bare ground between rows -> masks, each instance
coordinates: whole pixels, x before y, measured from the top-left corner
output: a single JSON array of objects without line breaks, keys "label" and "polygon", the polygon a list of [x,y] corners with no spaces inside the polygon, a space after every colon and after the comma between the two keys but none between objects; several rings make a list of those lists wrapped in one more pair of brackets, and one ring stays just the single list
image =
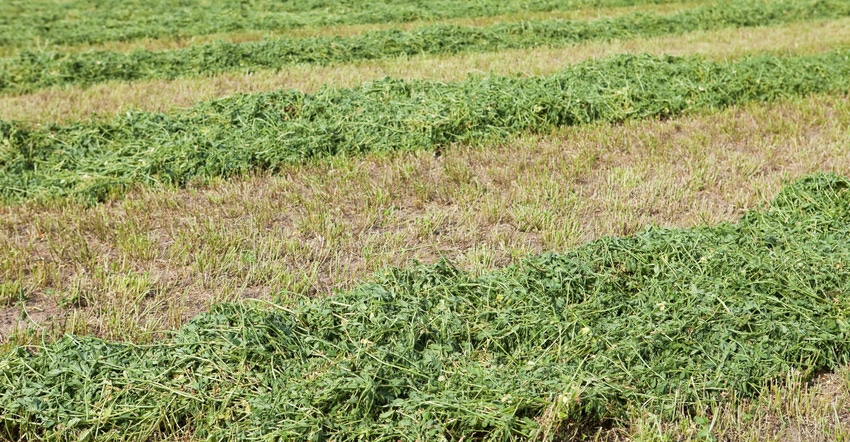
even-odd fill
[{"label": "bare ground between rows", "polygon": [[565,129],[546,136],[522,135],[495,146],[451,146],[440,157],[424,152],[330,160],[287,168],[278,172],[192,185],[186,189],[139,190],[118,201],[91,208],[69,203],[1,207],[0,273],[6,281],[19,281],[25,300],[7,299],[0,313],[0,332],[6,341],[15,330],[29,330],[23,341],[70,332],[143,342],[158,338],[216,302],[321,295],[350,287],[389,266],[405,266],[413,260],[432,262],[443,256],[474,273],[502,267],[544,250],[560,250],[606,235],[628,235],[649,225],[684,226],[735,219],[745,210],[769,202],[783,182],[821,169],[850,175],[848,148],[850,105],[846,97],[819,96],[766,106],[756,105],[662,121],[648,121]]}]

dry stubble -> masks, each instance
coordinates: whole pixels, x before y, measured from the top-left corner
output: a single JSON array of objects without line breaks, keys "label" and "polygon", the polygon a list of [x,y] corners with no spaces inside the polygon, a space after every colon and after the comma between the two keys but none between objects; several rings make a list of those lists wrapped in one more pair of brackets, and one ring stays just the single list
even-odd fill
[{"label": "dry stubble", "polygon": [[0,313],[3,334],[19,328],[73,331],[118,339],[147,340],[145,332],[172,329],[211,303],[254,297],[265,298],[323,294],[349,286],[388,266],[402,266],[415,259],[431,263],[443,255],[467,270],[482,271],[513,263],[530,253],[563,249],[605,235],[627,235],[648,225],[685,226],[735,219],[745,210],[770,201],[783,182],[820,169],[850,174],[850,104],[845,97],[814,97],[765,106],[756,104],[711,115],[694,115],[666,121],[646,121],[565,129],[546,136],[521,136],[492,147],[452,146],[439,159],[426,152],[329,160],[286,168],[278,173],[194,185],[187,189],[151,189],[137,191],[122,199],[90,209],[74,204],[3,207],[0,211],[0,278],[20,285],[26,302],[10,301]]}]

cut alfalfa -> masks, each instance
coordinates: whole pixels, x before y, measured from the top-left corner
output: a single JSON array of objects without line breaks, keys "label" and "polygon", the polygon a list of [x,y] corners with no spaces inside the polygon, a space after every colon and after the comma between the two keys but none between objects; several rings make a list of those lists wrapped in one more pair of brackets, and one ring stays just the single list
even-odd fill
[{"label": "cut alfalfa", "polygon": [[6,202],[70,197],[96,202],[134,186],[184,185],[192,180],[232,176],[330,156],[429,149],[456,143],[480,144],[525,132],[545,133],[559,127],[647,118],[665,118],[689,112],[709,111],[755,101],[765,102],[817,93],[845,93],[850,91],[850,51],[842,50],[806,57],[757,56],[720,64],[693,57],[659,57],[644,55],[621,55],[580,63],[548,77],[523,78],[496,76],[475,76],[456,82],[381,80],[350,89],[325,89],[313,95],[292,91],[238,95],[166,114],[153,112],[130,112],[107,121],[33,127],[25,124],[0,122],[0,199]]},{"label": "cut alfalfa", "polygon": [[70,336],[32,352],[21,347],[0,358],[0,421],[7,437],[71,439],[80,436],[144,440],[159,432],[189,431],[196,438],[252,440],[500,440],[529,437],[570,423],[621,419],[631,407],[674,418],[700,404],[756,395],[768,383],[782,379],[791,371],[807,375],[847,363],[850,356],[850,179],[819,173],[786,186],[767,210],[749,212],[737,223],[687,229],[649,228],[631,237],[602,239],[568,251],[531,257],[521,264],[475,278],[445,262],[388,271],[354,290],[283,306],[222,304],[190,321],[169,340],[143,346]]},{"label": "cut alfalfa", "polygon": [[429,21],[502,15],[565,11],[589,8],[611,8],[658,4],[687,3],[691,0],[536,0],[532,2],[525,0],[429,0],[425,2],[412,2],[404,0],[363,1],[337,0],[282,2],[275,0],[252,0],[249,7],[242,3],[214,2],[203,0],[160,0],[156,2],[132,3],[121,0],[98,0],[96,9],[84,1],[64,2],[47,7],[41,2],[0,2],[0,39],[0,53],[15,48],[23,49],[43,46],[47,44],[58,46],[80,46],[119,41],[124,42],[140,39],[183,39],[195,36],[215,34],[226,38],[228,33],[251,31],[270,31],[287,34],[286,30],[360,24],[384,24]]},{"label": "cut alfalfa", "polygon": [[280,38],[244,43],[215,42],[170,50],[138,50],[128,53],[111,51],[23,52],[14,58],[0,59],[0,93],[24,93],[52,86],[74,84],[87,85],[109,81],[129,81],[151,79],[172,79],[186,76],[209,75],[231,71],[251,71],[263,69],[280,69],[299,64],[327,65],[409,56],[491,52],[542,47],[560,47],[584,42],[656,37],[733,27],[771,26],[809,20],[837,19],[850,15],[850,3],[843,0],[733,0],[693,7],[671,14],[636,13],[613,18],[574,21],[554,20],[499,23],[487,26],[458,26],[436,24],[409,30],[387,29],[346,37]]}]

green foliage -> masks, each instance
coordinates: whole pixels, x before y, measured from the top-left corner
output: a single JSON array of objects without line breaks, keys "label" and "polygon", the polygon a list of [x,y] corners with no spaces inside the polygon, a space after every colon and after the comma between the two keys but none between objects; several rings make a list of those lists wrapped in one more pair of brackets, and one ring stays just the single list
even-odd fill
[{"label": "green foliage", "polygon": [[561,11],[592,7],[626,6],[681,1],[677,0],[377,0],[364,1],[344,0],[308,0],[288,1],[266,0],[229,1],[187,0],[6,0],[0,3],[0,47],[27,48],[35,44],[88,44],[144,38],[183,37],[228,32],[259,30],[282,30],[300,27],[400,22],[486,16],[532,11]]},{"label": "green foliage", "polygon": [[500,24],[484,27],[468,27],[433,25],[410,31],[382,30],[351,37],[287,38],[240,44],[221,42],[168,51],[137,51],[130,53],[102,51],[80,53],[26,52],[0,63],[0,90],[18,93],[61,84],[90,84],[112,80],[169,79],[190,75],[204,75],[236,70],[275,69],[296,63],[340,63],[418,54],[451,54],[461,52],[479,52],[574,44],[582,41],[655,36],[726,27],[761,26],[820,18],[834,18],[850,16],[850,2],[842,0],[790,0],[771,2],[739,0],[734,2],[697,8],[670,15],[648,14],[634,14],[616,18],[587,21],[546,21]]},{"label": "green foliage", "polygon": [[650,228],[631,237],[602,239],[569,251],[531,257],[521,264],[475,278],[445,263],[393,270],[354,290],[273,309],[242,305],[219,305],[194,319],[168,340],[143,347],[71,335],[33,352],[20,347],[0,359],[0,429],[9,439],[97,439],[146,440],[154,434],[188,430],[197,438],[244,440],[511,440],[570,423],[619,419],[630,407],[673,417],[724,398],[753,396],[770,382],[783,379],[791,369],[808,375],[850,362],[850,180],[831,174],[809,176],[784,188],[768,210],[748,212],[738,223],[679,230]]},{"label": "green foliage", "polygon": [[0,307],[6,307],[25,300],[26,298],[24,289],[20,281],[16,280],[14,281],[8,281],[0,282]]},{"label": "green foliage", "polygon": [[0,121],[0,198],[10,201],[70,196],[94,202],[104,200],[132,185],[183,185],[193,178],[226,177],[258,169],[274,169],[284,164],[333,155],[353,155],[365,152],[422,149],[459,142],[482,142],[524,131],[547,131],[554,127],[639,118],[664,118],[690,111],[719,108],[754,101],[764,101],[819,92],[845,92],[850,90],[850,52],[839,51],[811,57],[754,57],[727,63],[716,63],[694,58],[624,55],[578,64],[554,76],[534,78],[474,77],[457,82],[382,80],[351,89],[326,89],[312,95],[289,91],[236,96],[201,104],[193,108],[169,114],[132,111],[109,122],[77,123],[32,128],[26,125]]}]

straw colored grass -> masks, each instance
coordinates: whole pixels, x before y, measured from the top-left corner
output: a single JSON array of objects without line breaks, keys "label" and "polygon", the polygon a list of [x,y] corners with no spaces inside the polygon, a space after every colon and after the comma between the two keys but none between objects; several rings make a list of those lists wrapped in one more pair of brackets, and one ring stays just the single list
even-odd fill
[{"label": "straw colored grass", "polygon": [[530,253],[564,248],[605,235],[627,235],[648,224],[682,226],[726,220],[771,199],[781,182],[820,169],[850,174],[850,105],[845,97],[818,96],[766,106],[755,104],[710,115],[565,129],[546,136],[518,136],[492,148],[451,147],[438,157],[428,152],[331,159],[308,165],[287,166],[276,175],[260,175],[191,186],[187,189],[138,191],[123,199],[90,208],[68,202],[48,207],[29,205],[0,208],[0,277],[22,288],[0,315],[5,337],[15,328],[78,332],[113,338],[148,340],[146,332],[174,328],[212,303],[252,297],[287,297],[293,293],[321,294],[347,287],[378,270],[417,259],[431,263],[442,255],[475,272],[507,265]]},{"label": "straw colored grass", "polygon": [[[491,150],[454,146],[438,156],[422,153],[329,160],[268,175],[194,186],[185,190],[144,191],[92,209],[69,203],[60,207],[4,207],[0,216],[2,277],[19,285],[20,295],[2,313],[7,337],[11,327],[22,327],[16,342],[38,341],[66,331],[144,342],[160,336],[156,331],[175,328],[211,303],[252,298],[287,300],[294,292],[316,296],[351,286],[388,265],[406,265],[412,258],[430,262],[444,256],[476,275],[517,261],[532,252],[563,249],[601,236],[631,234],[647,225],[684,226],[735,219],[745,210],[771,201],[783,182],[820,169],[850,174],[850,101],[845,97],[817,96],[765,106],[753,105],[731,109],[718,114],[568,129],[545,136],[519,136]],[[597,430],[599,440],[701,440],[708,433],[729,441],[845,440],[850,434],[850,372],[843,369],[805,384],[791,372],[787,381],[756,400],[704,408],[693,417],[670,422],[636,408],[630,412],[630,426]]]},{"label": "straw colored grass", "polygon": [[[785,185],[766,209],[749,211],[736,222],[682,229],[648,228],[628,237],[600,239],[563,252],[524,258],[521,264],[474,276],[443,262],[397,269],[377,274],[373,282],[332,296],[291,300],[284,305],[253,303],[217,305],[161,341],[144,346],[72,336],[29,350],[20,347],[0,357],[0,433],[12,439],[149,441],[155,434],[188,434],[199,439],[258,441],[277,439],[356,441],[368,440],[517,441],[542,439],[603,424],[627,425],[634,410],[663,421],[687,420],[696,413],[710,413],[758,396],[769,386],[796,380],[807,381],[819,372],[837,369],[850,358],[845,312],[850,308],[850,242],[850,178],[820,172]],[[713,426],[706,418],[694,421],[709,435]]]}]

